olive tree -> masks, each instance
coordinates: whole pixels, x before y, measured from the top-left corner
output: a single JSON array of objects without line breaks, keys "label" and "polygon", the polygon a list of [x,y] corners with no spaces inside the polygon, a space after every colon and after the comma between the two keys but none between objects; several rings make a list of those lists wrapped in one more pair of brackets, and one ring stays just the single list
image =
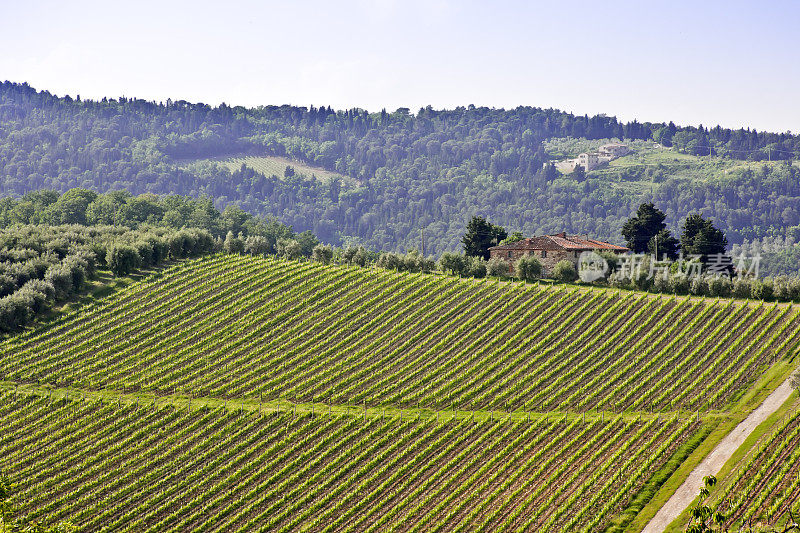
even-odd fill
[{"label": "olive tree", "polygon": [[444,252],[439,260],[439,263],[441,270],[447,273],[460,276],[466,274],[468,260],[466,257],[460,254],[451,252]]},{"label": "olive tree", "polygon": [[495,257],[488,260],[487,264],[486,262],[487,274],[490,276],[502,278],[508,277],[511,272],[511,265],[503,259]]},{"label": "olive tree", "polygon": [[226,238],[223,244],[223,247],[226,252],[230,254],[242,254],[245,249],[245,245],[242,239],[236,237],[232,231],[228,231]]},{"label": "olive tree", "polygon": [[303,251],[299,242],[293,239],[279,239],[277,243],[277,251],[279,255],[289,259],[299,259],[303,255]]},{"label": "olive tree", "polygon": [[571,282],[577,280],[577,271],[574,264],[571,262],[566,260],[562,260],[557,262],[553,269],[552,276],[556,280],[564,282]]},{"label": "olive tree", "polygon": [[515,267],[516,276],[521,279],[527,281],[532,281],[541,277],[542,271],[542,266],[540,262],[537,258],[528,255],[522,257],[516,262]]},{"label": "olive tree", "polygon": [[321,244],[317,244],[312,251],[312,260],[324,264],[328,264],[332,261],[333,257],[333,250],[331,246]]},{"label": "olive tree", "polygon": [[[108,249],[106,257],[106,262],[109,267],[115,276],[121,276],[129,274],[140,266],[140,258],[136,249],[128,245],[114,245]],[[58,292],[58,287],[55,288]]]}]

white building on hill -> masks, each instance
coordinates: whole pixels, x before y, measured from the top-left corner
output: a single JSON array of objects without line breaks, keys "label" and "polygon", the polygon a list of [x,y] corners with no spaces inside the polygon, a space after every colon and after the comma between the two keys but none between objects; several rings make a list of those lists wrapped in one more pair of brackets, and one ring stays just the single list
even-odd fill
[{"label": "white building on hill", "polygon": [[588,172],[601,165],[619,157],[626,155],[631,151],[626,144],[618,143],[610,143],[600,146],[597,152],[581,153],[577,158],[564,160],[555,163],[556,168],[563,173],[569,173],[575,170],[576,166],[581,166]]}]

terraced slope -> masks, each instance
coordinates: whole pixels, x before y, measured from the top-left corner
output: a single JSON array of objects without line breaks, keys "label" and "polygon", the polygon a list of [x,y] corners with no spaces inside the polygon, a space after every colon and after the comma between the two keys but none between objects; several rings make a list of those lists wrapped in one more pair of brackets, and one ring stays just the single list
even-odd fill
[{"label": "terraced slope", "polygon": [[454,421],[347,416],[267,414],[221,409],[180,410],[111,402],[64,400],[0,394],[0,469],[11,474],[22,489],[23,513],[32,518],[69,519],[82,531],[300,531],[498,531],[599,530],[700,425],[692,419],[634,419],[598,420],[566,419]]},{"label": "terraced slope", "polygon": [[511,410],[668,410],[723,408],[764,368],[795,349],[800,339],[798,311],[790,306],[717,301],[455,279],[446,277],[233,256],[214,256],[176,266],[160,276],[135,285],[99,304],[43,329],[16,336],[0,345],[0,378],[76,387],[173,392],[220,398],[253,398],[410,407]]}]

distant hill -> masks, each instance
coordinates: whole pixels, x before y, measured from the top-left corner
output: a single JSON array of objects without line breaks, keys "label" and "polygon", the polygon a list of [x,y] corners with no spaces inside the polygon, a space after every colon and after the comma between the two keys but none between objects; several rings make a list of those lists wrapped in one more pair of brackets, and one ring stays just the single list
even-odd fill
[{"label": "distant hill", "polygon": [[[157,103],[127,98],[78,101],[10,82],[0,84],[0,195],[20,195],[32,190],[84,187],[102,191],[125,188],[131,191],[211,196],[219,206],[235,203],[255,214],[273,214],[297,230],[312,230],[327,243],[361,242],[375,249],[400,250],[420,246],[423,229],[427,251],[437,254],[457,248],[466,223],[476,213],[510,229],[531,233],[587,233],[604,240],[619,242],[621,223],[643,201],[652,200],[666,212],[673,230],[689,212],[700,211],[726,232],[731,244],[767,240],[800,241],[800,172],[790,161],[800,159],[800,138],[791,134],[620,121],[604,115],[580,116],[552,109],[521,107],[508,110],[469,106],[448,110],[425,109],[370,113],[359,109],[335,110],[328,107],[267,106],[251,108],[194,104],[180,100]],[[641,141],[656,142],[670,151],[623,164],[623,160],[580,181],[563,176],[545,164],[558,156],[551,144],[566,137],[593,142],[614,137],[634,144]],[[232,157],[279,158],[353,179],[326,181],[300,175],[290,181],[254,163],[243,169],[219,164],[185,166],[185,161]]]}]

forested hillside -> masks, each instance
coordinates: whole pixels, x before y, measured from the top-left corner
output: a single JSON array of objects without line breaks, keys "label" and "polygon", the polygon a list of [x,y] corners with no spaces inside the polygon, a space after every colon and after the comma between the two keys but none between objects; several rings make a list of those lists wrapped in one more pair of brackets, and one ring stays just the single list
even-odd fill
[{"label": "forested hillside", "polygon": [[[61,191],[78,186],[102,191],[125,188],[133,192],[173,193],[211,196],[220,207],[234,202],[254,214],[272,214],[299,231],[311,230],[327,243],[361,242],[376,249],[419,247],[424,229],[426,252],[436,254],[455,248],[471,215],[480,214],[510,229],[533,233],[565,231],[618,241],[621,224],[643,200],[654,200],[675,221],[696,210],[714,218],[733,244],[765,238],[799,240],[800,186],[797,167],[786,163],[800,155],[800,137],[788,134],[619,121],[610,116],[578,116],[556,110],[522,107],[509,110],[470,107],[447,110],[422,109],[372,113],[356,109],[336,112],[328,107],[265,106],[251,109],[170,101],[158,103],[126,98],[98,101],[60,98],[22,84],[0,83],[0,195],[20,195],[43,187]],[[686,179],[666,163],[619,169],[612,180],[600,173],[591,173],[583,180],[561,175],[545,163],[552,159],[542,141],[563,137],[649,139],[680,152],[695,156],[766,162],[710,171],[706,179]],[[345,176],[350,180],[320,180],[302,175],[264,175],[247,166],[234,171],[213,162],[187,166],[187,161],[234,155],[266,155],[283,157]]]}]

